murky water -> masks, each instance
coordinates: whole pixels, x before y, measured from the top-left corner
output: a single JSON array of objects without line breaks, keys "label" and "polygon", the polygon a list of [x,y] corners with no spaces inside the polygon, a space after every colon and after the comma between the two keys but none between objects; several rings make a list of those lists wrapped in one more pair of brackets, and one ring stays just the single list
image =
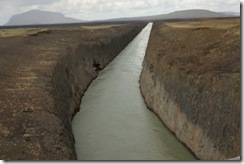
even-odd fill
[{"label": "murky water", "polygon": [[149,24],[107,67],[99,73],[99,76],[92,82],[84,96],[80,107],[80,111],[74,118],[72,124],[76,143],[75,144],[77,155],[79,160],[195,160],[194,156],[176,139],[174,135],[170,133],[154,113],[151,112],[145,105],[139,89],[139,77],[142,67],[142,63],[147,45],[152,24]]}]

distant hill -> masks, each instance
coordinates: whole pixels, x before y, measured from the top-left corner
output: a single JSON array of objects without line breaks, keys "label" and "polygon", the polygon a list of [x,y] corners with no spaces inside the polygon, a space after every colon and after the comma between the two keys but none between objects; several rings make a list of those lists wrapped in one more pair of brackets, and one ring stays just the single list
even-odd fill
[{"label": "distant hill", "polygon": [[[56,24],[75,23],[84,22],[84,21],[77,19],[66,17],[61,13],[55,12],[46,11],[38,10],[33,10],[26,12],[12,16],[9,21],[4,25],[7,26],[29,25],[51,24]],[[223,17],[227,17],[240,16],[240,13],[230,12],[215,12],[207,10],[196,9],[194,10],[188,10],[176,11],[171,13],[158,15],[148,16],[136,17],[120,18],[105,20],[96,21],[96,20],[91,22],[116,21],[126,21],[143,20],[147,21],[156,20],[179,19],[183,19],[204,18]]]},{"label": "distant hill", "polygon": [[110,19],[112,21],[124,21],[141,20],[158,20],[175,19],[186,19],[203,18],[207,18],[224,17],[232,17],[233,15],[231,14],[216,12],[211,11],[207,10],[196,9],[194,10],[188,10],[176,11],[171,13],[158,15],[149,16],[137,17],[130,18],[126,18]]},{"label": "distant hill", "polygon": [[240,16],[240,13],[236,12],[221,12],[229,15],[237,16]]},{"label": "distant hill", "polygon": [[26,12],[12,16],[9,21],[5,24],[5,26],[24,25],[44,24],[54,24],[69,23],[73,23],[82,22],[82,21],[77,19],[66,17],[62,14],[60,13],[47,11],[37,10],[32,10],[27,12]]}]

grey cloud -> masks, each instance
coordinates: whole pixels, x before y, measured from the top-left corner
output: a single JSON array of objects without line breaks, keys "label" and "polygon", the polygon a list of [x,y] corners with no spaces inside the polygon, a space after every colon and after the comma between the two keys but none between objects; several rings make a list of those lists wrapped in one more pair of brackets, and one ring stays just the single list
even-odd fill
[{"label": "grey cloud", "polygon": [[1,0],[1,2],[0,3],[4,5],[20,6],[27,6],[38,5],[42,5],[51,4],[55,2],[55,0]]}]

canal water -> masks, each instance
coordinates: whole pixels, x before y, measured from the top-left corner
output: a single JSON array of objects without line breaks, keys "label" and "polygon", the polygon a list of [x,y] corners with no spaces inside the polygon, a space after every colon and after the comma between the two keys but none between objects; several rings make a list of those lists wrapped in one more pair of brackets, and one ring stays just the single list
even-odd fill
[{"label": "canal water", "polygon": [[72,122],[72,126],[75,138],[75,144],[78,160],[194,160],[195,158],[184,145],[181,144],[175,137],[163,124],[156,115],[147,108],[141,95],[139,87],[139,78],[142,67],[142,63],[147,45],[152,25],[150,22],[142,31],[115,59],[100,72],[98,76],[91,84],[83,97],[80,107],[80,112],[77,113]]}]

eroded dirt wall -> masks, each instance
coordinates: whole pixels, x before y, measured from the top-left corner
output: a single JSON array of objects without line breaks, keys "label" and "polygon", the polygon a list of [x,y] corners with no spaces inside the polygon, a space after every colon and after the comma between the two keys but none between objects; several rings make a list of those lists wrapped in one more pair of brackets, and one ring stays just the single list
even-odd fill
[{"label": "eroded dirt wall", "polygon": [[184,143],[192,150],[199,159],[208,160],[221,160],[240,156],[240,109],[240,28],[239,19],[223,19],[219,20],[209,20],[162,23],[158,22],[154,24],[150,38],[148,47],[143,64],[143,69],[140,78],[140,85],[142,94],[148,107],[157,114],[167,127]]},{"label": "eroded dirt wall", "polygon": [[93,67],[94,58],[103,67],[117,55],[141,30],[145,24],[126,24],[113,26],[108,25],[94,28],[90,27],[82,28],[77,27],[73,28],[65,27],[65,29],[56,27],[48,29],[43,32],[35,33],[35,29],[29,29],[33,34],[25,36],[23,32],[22,36],[8,37],[4,37],[0,38],[0,113],[0,159],[5,160],[72,160],[76,159],[73,135],[70,123],[73,115],[78,111],[81,97],[89,84],[96,76],[97,74]]},{"label": "eroded dirt wall", "polygon": [[55,98],[55,103],[61,117],[64,121],[65,129],[69,135],[68,141],[72,141],[73,137],[71,126],[71,120],[74,115],[79,109],[81,101],[81,97],[91,82],[97,75],[97,71],[93,67],[94,60],[99,63],[101,68],[103,68],[124,49],[129,42],[133,40],[136,35],[140,32],[142,26],[136,28],[134,27],[127,31],[123,32],[119,35],[100,40],[100,41],[81,43],[77,48],[73,50],[69,48],[67,50],[67,54],[61,56],[58,63],[55,68],[54,74],[52,79],[55,90],[54,92]]}]

